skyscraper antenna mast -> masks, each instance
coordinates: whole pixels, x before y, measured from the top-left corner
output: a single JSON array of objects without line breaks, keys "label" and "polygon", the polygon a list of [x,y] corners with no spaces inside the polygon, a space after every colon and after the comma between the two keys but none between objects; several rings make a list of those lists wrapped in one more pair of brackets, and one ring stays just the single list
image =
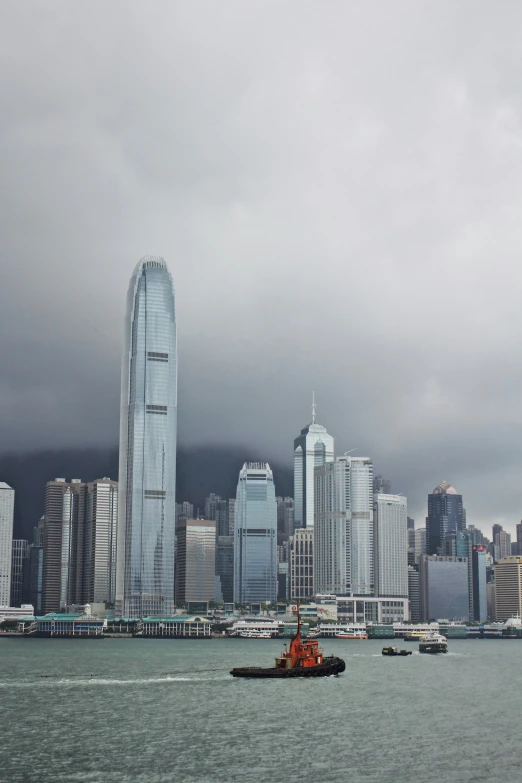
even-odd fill
[{"label": "skyscraper antenna mast", "polygon": [[315,424],[316,416],[316,408],[315,397],[315,393],[313,390],[312,410],[312,424]]}]

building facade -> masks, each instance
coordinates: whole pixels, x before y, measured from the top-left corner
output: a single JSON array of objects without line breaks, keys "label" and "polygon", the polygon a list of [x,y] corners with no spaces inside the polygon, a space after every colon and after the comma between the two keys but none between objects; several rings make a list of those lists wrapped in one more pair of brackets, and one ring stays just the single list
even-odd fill
[{"label": "building facade", "polygon": [[129,285],[125,323],[120,420],[120,462],[116,583],[116,613],[125,617],[168,616],[174,611],[174,548],[175,526],[177,409],[177,345],[174,291],[172,279],[164,260],[160,258],[144,258],[136,266]]},{"label": "building facade", "polygon": [[440,619],[455,620],[469,620],[469,595],[468,562],[467,558],[423,555],[420,559],[419,575],[420,595],[420,622],[427,622]]},{"label": "building facade", "polygon": [[277,509],[274,483],[272,471],[267,463],[245,463],[239,475],[235,507],[234,556],[234,601],[238,603],[265,602],[275,603],[277,594]]},{"label": "building facade", "polygon": [[375,592],[377,596],[408,598],[408,533],[407,500],[405,496],[379,493],[374,495],[374,538],[375,560]]},{"label": "building facade", "polygon": [[190,602],[214,600],[215,594],[216,548],[216,522],[212,520],[194,519],[189,520],[181,519],[176,526],[176,537],[175,600],[178,605]]},{"label": "building facade", "polygon": [[482,623],[487,620],[487,580],[486,557],[486,549],[482,546],[471,546],[471,556],[472,588],[471,593],[472,597],[470,619],[476,622]]},{"label": "building facade", "polygon": [[226,603],[232,603],[234,599],[234,550],[233,545],[234,539],[232,534],[228,536],[217,536],[216,541],[216,549],[215,574],[219,582],[220,600]]},{"label": "building facade", "polygon": [[14,489],[4,482],[0,482],[0,606],[10,606],[11,592],[12,545],[13,536],[14,506],[15,493]]},{"label": "building facade", "polygon": [[315,534],[313,528],[300,528],[295,530],[288,543],[288,569],[290,598],[297,601],[301,601],[311,598],[314,593],[314,540]]},{"label": "building facade", "polygon": [[23,589],[23,582],[24,570],[28,569],[26,563],[29,550],[29,544],[27,540],[21,539],[13,539],[12,544],[11,586],[11,606],[18,607],[25,603]]},{"label": "building facade", "polygon": [[511,617],[517,616],[522,617],[522,557],[511,556],[500,559],[494,568],[495,576],[494,586],[495,620],[498,622],[504,622]]},{"label": "building facade", "polygon": [[81,564],[81,573],[78,579],[79,588],[77,598],[82,603],[105,603],[113,606],[115,599],[116,565],[116,544],[118,513],[118,483],[106,477],[87,484],[86,507],[82,538],[83,557],[78,559]]},{"label": "building facade", "polygon": [[461,495],[446,481],[441,481],[428,497],[428,515],[426,519],[426,554],[431,555],[438,555],[447,533],[464,530],[466,526],[466,518]]},{"label": "building facade", "polygon": [[315,403],[312,408],[312,422],[303,429],[300,434],[294,441],[294,529],[308,527],[313,527],[315,506],[314,497],[314,469],[334,460],[334,440],[323,426],[316,423],[315,408]]}]

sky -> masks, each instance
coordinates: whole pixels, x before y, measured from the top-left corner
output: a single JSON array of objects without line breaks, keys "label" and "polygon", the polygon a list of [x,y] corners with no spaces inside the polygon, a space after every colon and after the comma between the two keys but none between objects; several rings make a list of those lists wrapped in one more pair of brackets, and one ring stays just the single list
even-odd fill
[{"label": "sky", "polygon": [[185,445],[234,444],[291,463],[294,436],[310,421],[312,390],[317,400],[317,418],[335,438],[336,452],[373,457],[376,470],[409,498],[409,514],[422,526],[427,494],[444,478],[462,492],[469,520],[489,533],[493,521],[512,529],[522,516],[522,473],[519,335],[522,328],[520,247],[522,243],[522,93],[520,89],[522,6],[514,0],[495,4],[376,0],[372,2],[287,0],[259,1],[92,0],[27,2],[0,5],[0,453],[71,447],[109,447],[117,443],[122,334],[126,288],[135,263],[146,254],[165,257],[176,287],[179,351],[179,439]]}]

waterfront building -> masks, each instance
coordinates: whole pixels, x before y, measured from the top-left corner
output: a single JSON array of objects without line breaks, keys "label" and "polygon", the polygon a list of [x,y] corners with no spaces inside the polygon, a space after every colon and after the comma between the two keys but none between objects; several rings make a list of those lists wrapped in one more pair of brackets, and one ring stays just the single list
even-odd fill
[{"label": "waterfront building", "polygon": [[375,594],[381,597],[393,597],[408,598],[408,558],[407,554],[408,538],[407,498],[402,495],[397,495],[378,493],[374,495],[374,538],[375,560]]},{"label": "waterfront building", "polygon": [[26,562],[28,556],[29,544],[27,540],[23,539],[12,539],[12,546],[11,583],[11,597],[10,602],[12,607],[18,607],[24,602],[23,589],[23,579],[24,571],[27,567]]},{"label": "waterfront building", "polygon": [[277,594],[277,559],[276,555],[277,513],[275,490],[272,470],[267,463],[245,463],[239,474],[235,508],[234,559],[234,601],[238,603],[263,602],[275,602]]},{"label": "waterfront building", "polygon": [[408,567],[408,595],[410,607],[410,618],[412,622],[420,622],[420,590],[419,569],[419,565],[417,564]]},{"label": "waterfront building", "polygon": [[312,422],[303,429],[300,434],[294,441],[294,529],[300,528],[313,527],[315,506],[314,497],[314,469],[334,460],[334,440],[323,426],[316,423],[315,401],[312,406]]},{"label": "waterfront building", "polygon": [[466,517],[461,495],[446,481],[441,481],[428,497],[428,515],[426,519],[426,554],[431,555],[437,555],[446,535],[451,532],[464,530],[466,526]]},{"label": "waterfront building", "polygon": [[419,575],[420,593],[420,607],[421,623],[442,618],[450,620],[469,620],[469,588],[468,559],[456,557],[423,555],[420,559]]},{"label": "waterfront building", "polygon": [[144,618],[139,625],[137,636],[152,637],[211,637],[211,629],[212,623],[208,618],[200,616],[182,616],[178,615],[173,617],[150,617]]},{"label": "waterfront building", "polygon": [[115,597],[116,565],[116,544],[118,513],[118,483],[106,477],[87,484],[86,506],[81,545],[83,555],[78,558],[80,572],[77,578],[78,587],[76,601],[83,603],[114,603]]},{"label": "waterfront building", "polygon": [[345,456],[316,468],[315,472],[316,486],[316,511],[317,527],[314,544],[315,592],[355,595],[373,595],[375,590],[374,579],[373,471],[370,458]]},{"label": "waterfront building", "polygon": [[35,611],[33,605],[24,603],[21,607],[16,607],[0,606],[0,623],[6,620],[15,620],[19,621],[26,620],[30,621],[34,620]]},{"label": "waterfront building", "polygon": [[503,622],[514,616],[522,617],[522,557],[512,556],[507,556],[498,561],[494,567],[494,573],[495,577],[494,584],[495,618],[496,622]]},{"label": "waterfront building", "polygon": [[85,516],[86,486],[80,479],[72,479],[69,483],[63,478],[58,478],[47,483],[45,493],[45,507],[43,537],[44,541],[43,550],[42,605],[44,613],[55,612],[65,609],[66,606],[77,602],[77,579],[78,531]]},{"label": "waterfront building", "polygon": [[290,584],[289,586],[291,599],[299,601],[309,599],[314,593],[314,528],[300,528],[295,530],[293,536],[290,537],[288,547],[289,566],[288,567]]},{"label": "waterfront building", "polygon": [[234,562],[233,535],[217,536],[216,543],[216,564],[215,571],[216,577],[219,581],[219,586],[220,600],[225,603],[232,603],[234,599],[234,593],[233,589],[234,579]]},{"label": "waterfront building", "polygon": [[470,619],[476,622],[482,623],[487,620],[487,590],[486,567],[486,549],[482,546],[471,546],[471,559],[472,586],[471,595],[472,597]]},{"label": "waterfront building", "polygon": [[37,636],[52,637],[103,637],[104,628],[107,628],[107,620],[91,615],[89,606],[87,605],[85,614],[71,613],[49,613],[35,618],[36,628],[30,632]]},{"label": "waterfront building", "polygon": [[214,600],[215,592],[216,548],[216,524],[214,520],[193,519],[189,520],[182,519],[177,523],[176,533],[175,599],[177,604],[185,604],[189,602]]},{"label": "waterfront building", "polygon": [[415,555],[417,558],[421,555],[426,554],[426,528],[419,528],[414,531],[414,547]]},{"label": "waterfront building", "polygon": [[10,607],[11,585],[12,551],[15,490],[4,482],[0,482],[0,606]]},{"label": "waterfront building", "polygon": [[373,480],[373,490],[374,494],[382,493],[387,495],[391,494],[391,481],[382,477],[381,475],[376,475]]},{"label": "waterfront building", "polygon": [[406,622],[410,619],[408,598],[384,598],[373,596],[340,596],[321,594],[315,596],[317,607],[316,616],[324,616],[320,611],[322,607],[336,607],[336,619],[344,623],[383,623]]},{"label": "waterfront building", "polygon": [[176,475],[177,401],[177,347],[174,290],[171,276],[163,258],[142,258],[130,279],[126,309],[122,371],[120,422],[120,462],[116,580],[116,614],[126,617],[169,616],[174,612],[174,554]]}]

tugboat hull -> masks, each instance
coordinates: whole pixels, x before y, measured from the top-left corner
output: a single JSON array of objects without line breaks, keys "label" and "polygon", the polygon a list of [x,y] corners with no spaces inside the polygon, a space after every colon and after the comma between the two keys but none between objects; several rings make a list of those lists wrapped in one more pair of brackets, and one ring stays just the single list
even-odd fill
[{"label": "tugboat hull", "polygon": [[277,668],[245,667],[233,669],[230,673],[233,677],[254,678],[285,678],[308,677],[326,677],[341,674],[345,669],[345,662],[341,659],[337,657],[330,657],[323,660],[321,664],[313,666],[290,668]]}]

